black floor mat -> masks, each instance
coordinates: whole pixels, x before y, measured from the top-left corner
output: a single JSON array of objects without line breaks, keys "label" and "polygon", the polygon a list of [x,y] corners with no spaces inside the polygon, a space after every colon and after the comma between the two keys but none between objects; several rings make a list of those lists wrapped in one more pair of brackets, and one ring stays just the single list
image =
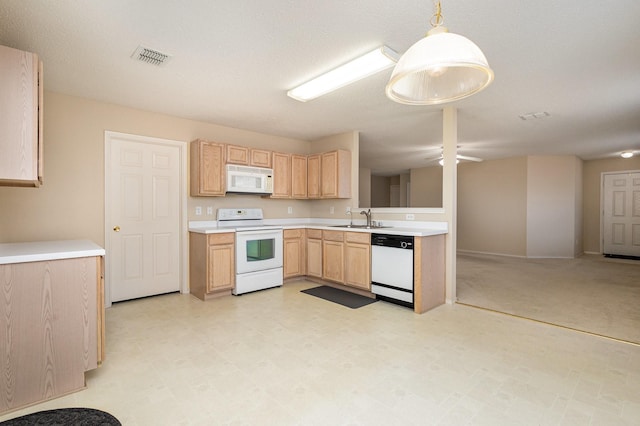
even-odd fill
[{"label": "black floor mat", "polygon": [[300,291],[302,292],[317,297],[342,305],[352,309],[356,309],[376,302],[378,300],[363,296],[346,291],[327,286],[320,286]]}]

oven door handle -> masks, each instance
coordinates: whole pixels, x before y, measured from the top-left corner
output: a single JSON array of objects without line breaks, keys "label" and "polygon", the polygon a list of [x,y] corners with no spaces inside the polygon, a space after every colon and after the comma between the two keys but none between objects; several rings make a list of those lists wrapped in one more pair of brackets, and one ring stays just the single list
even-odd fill
[{"label": "oven door handle", "polygon": [[247,236],[251,237],[255,235],[276,234],[278,235],[282,233],[282,230],[275,230],[271,229],[273,230],[264,230],[242,231],[236,231],[236,235],[239,237],[247,237]]}]

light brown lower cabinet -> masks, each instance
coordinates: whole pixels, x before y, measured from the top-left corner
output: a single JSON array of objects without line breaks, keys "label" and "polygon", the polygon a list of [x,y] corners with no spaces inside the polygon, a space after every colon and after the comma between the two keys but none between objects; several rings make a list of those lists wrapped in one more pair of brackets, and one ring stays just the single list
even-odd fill
[{"label": "light brown lower cabinet", "polygon": [[366,290],[371,290],[371,237],[369,233],[345,232],[344,266],[345,272],[345,284],[351,286]]},{"label": "light brown lower cabinet", "polygon": [[207,300],[214,297],[231,294],[235,283],[235,233],[224,233],[204,234],[191,232],[189,239],[189,271],[190,293],[202,300]]},{"label": "light brown lower cabinet", "polygon": [[323,237],[322,253],[323,257],[323,271],[322,278],[326,280],[333,281],[339,283],[344,284],[344,232],[340,231],[331,231],[323,230]]},{"label": "light brown lower cabinet", "polygon": [[104,303],[103,256],[74,258],[0,265],[0,327],[0,371],[1,375],[0,396],[0,414],[29,405],[51,399],[85,388],[85,372],[97,368],[104,360]]},{"label": "light brown lower cabinet", "polygon": [[322,234],[322,230],[316,229],[307,229],[307,240],[306,249],[307,259],[307,275],[316,278],[322,278],[323,273]]},{"label": "light brown lower cabinet", "polygon": [[305,243],[305,229],[285,229],[283,232],[283,249],[284,253],[283,260],[283,278],[285,279],[305,275],[306,268]]}]

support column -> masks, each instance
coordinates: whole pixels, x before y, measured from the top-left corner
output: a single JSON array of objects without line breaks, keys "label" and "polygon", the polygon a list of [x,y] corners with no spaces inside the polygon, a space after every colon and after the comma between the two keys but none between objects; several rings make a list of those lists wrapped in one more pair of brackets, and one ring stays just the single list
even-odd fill
[{"label": "support column", "polygon": [[457,165],[456,161],[457,151],[457,109],[453,107],[445,107],[443,110],[443,157],[444,161],[443,172],[443,206],[445,213],[445,217],[448,224],[448,233],[445,240],[445,301],[450,304],[455,303],[456,299],[456,273],[457,229],[456,225],[457,221]]}]

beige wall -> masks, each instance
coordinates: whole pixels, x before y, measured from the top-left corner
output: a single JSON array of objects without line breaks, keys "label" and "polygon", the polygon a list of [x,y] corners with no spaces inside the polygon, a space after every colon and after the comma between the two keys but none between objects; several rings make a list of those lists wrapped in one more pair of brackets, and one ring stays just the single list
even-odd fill
[{"label": "beige wall", "polygon": [[[65,239],[88,239],[104,245],[104,134],[105,130],[188,142],[197,138],[201,138],[247,146],[265,148],[286,152],[308,154],[311,147],[310,142],[273,136],[133,109],[45,91],[44,110],[44,185],[37,189],[0,187],[0,242],[11,242]],[[257,203],[264,208],[266,217],[309,217],[312,205],[307,201],[283,200],[267,200],[252,196],[230,196],[226,197],[190,197],[188,201],[189,220],[214,220],[215,216],[195,216],[195,206],[214,206],[214,211],[220,207],[254,207]],[[293,207],[293,215],[287,215],[287,206]]]},{"label": "beige wall", "polygon": [[462,251],[493,253],[518,256],[526,256],[527,174],[527,157],[522,157],[512,158],[474,163],[462,163],[458,165],[458,190],[457,229],[458,233],[457,248]]},{"label": "beige wall", "polygon": [[390,177],[386,176],[371,176],[371,205],[377,207],[390,207]]},{"label": "beige wall", "polygon": [[582,222],[578,223],[582,216],[576,202],[581,199],[582,188],[577,186],[581,172],[581,161],[574,156],[528,156],[527,164],[527,257],[546,257],[573,258],[576,254],[576,242],[582,239]]},{"label": "beige wall", "polygon": [[620,171],[640,170],[640,157],[635,157],[628,159],[616,158],[585,161],[583,165],[583,219],[584,251],[588,253],[600,253],[600,228],[601,177],[602,173]]},{"label": "beige wall", "polygon": [[442,199],[443,191],[443,182],[442,167],[437,166],[429,167],[410,169],[411,190],[410,191],[411,205],[417,207],[442,207],[443,203]]}]

